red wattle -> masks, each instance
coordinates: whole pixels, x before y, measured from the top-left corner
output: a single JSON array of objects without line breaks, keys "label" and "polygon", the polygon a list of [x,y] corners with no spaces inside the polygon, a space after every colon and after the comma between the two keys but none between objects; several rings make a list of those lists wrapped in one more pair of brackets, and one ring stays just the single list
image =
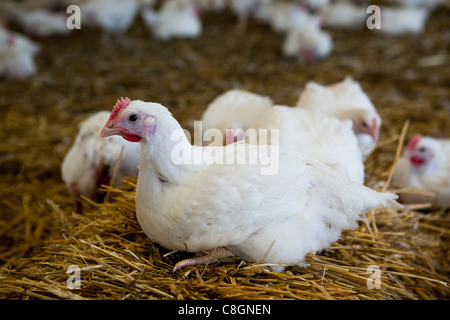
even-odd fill
[{"label": "red wattle", "polygon": [[132,142],[138,142],[142,140],[142,137],[135,135],[131,134],[127,134],[123,133],[122,136],[125,140]]},{"label": "red wattle", "polygon": [[420,158],[416,157],[412,157],[410,160],[413,165],[415,165],[419,166],[423,164],[424,162],[424,160]]}]

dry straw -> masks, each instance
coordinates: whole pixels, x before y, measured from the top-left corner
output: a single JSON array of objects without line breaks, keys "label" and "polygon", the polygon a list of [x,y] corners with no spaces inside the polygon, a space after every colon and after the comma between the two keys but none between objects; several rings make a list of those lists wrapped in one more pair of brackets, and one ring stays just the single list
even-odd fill
[{"label": "dry straw", "polygon": [[[357,230],[344,232],[342,238],[321,252],[308,257],[309,266],[305,268],[289,267],[285,273],[273,272],[268,264],[244,263],[239,257],[225,258],[218,263],[205,266],[186,267],[176,273],[172,272],[173,266],[181,259],[192,256],[186,253],[169,251],[153,243],[144,235],[135,218],[135,179],[127,179],[124,186],[119,188],[104,186],[107,195],[105,203],[96,203],[84,198],[85,213],[80,215],[62,207],[60,203],[67,203],[67,199],[59,198],[48,199],[41,215],[31,215],[29,200],[24,195],[21,213],[1,226],[3,230],[11,230],[25,235],[21,245],[11,247],[1,253],[4,264],[0,272],[0,298],[5,299],[342,299],[443,299],[449,298],[448,257],[441,253],[448,252],[449,223],[448,216],[444,211],[420,212],[427,204],[406,205],[402,210],[379,209],[371,212]],[[57,225],[57,234],[42,242],[32,242],[39,236],[44,224],[53,223]],[[72,265],[79,268],[79,289],[69,287],[72,273],[67,272]],[[407,122],[400,135],[391,141],[399,141],[396,156],[397,160],[408,128]],[[379,282],[373,282],[373,270],[379,270]],[[388,189],[390,173],[383,185],[383,190]]]},{"label": "dry straw", "polygon": [[[113,41],[102,43],[100,33],[84,28],[64,37],[38,39],[42,49],[37,58],[38,74],[29,81],[0,81],[1,126],[0,135],[0,184],[3,196],[0,202],[0,299],[448,299],[450,226],[449,213],[442,210],[426,211],[429,204],[411,204],[400,210],[374,210],[356,230],[345,232],[340,240],[309,258],[308,268],[289,267],[286,273],[272,272],[267,265],[243,263],[239,258],[223,259],[220,263],[186,268],[173,274],[172,269],[179,260],[193,255],[169,251],[151,242],[142,232],[135,219],[134,180],[130,179],[122,188],[104,187],[109,193],[104,204],[84,200],[84,215],[74,214],[68,192],[61,180],[60,164],[76,134],[76,124],[95,110],[111,110],[111,103],[123,94],[146,101],[157,101],[170,108],[185,128],[194,119],[200,119],[205,107],[215,96],[232,87],[239,87],[272,97],[278,103],[294,106],[307,80],[329,84],[350,75],[361,81],[383,118],[383,140],[365,163],[367,184],[380,190],[399,191],[390,182],[392,161],[402,147],[406,130],[397,132],[406,117],[411,119],[410,131],[443,138],[450,135],[448,123],[449,106],[448,83],[450,68],[444,68],[448,50],[449,7],[445,4],[432,12],[424,34],[387,37],[368,31],[333,30],[333,53],[322,62],[300,64],[280,58],[282,38],[262,24],[250,23],[246,36],[238,37],[232,31],[236,17],[229,12],[202,16],[205,27],[200,41],[174,41],[170,43],[152,41],[143,25],[138,23],[122,37],[122,46]],[[72,274],[66,272],[71,265],[80,267],[80,289],[69,289],[66,282]],[[368,287],[370,265],[380,269],[380,289]]]}]

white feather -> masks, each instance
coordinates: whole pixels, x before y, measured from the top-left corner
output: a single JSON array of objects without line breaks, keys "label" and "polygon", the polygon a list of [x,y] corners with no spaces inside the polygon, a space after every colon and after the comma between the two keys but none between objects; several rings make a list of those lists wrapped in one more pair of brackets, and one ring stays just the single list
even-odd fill
[{"label": "white feather", "polygon": [[[342,122],[335,118],[305,109],[277,105],[267,110],[253,123],[253,127],[257,130],[264,129],[279,129],[279,145],[283,148],[290,148],[296,151],[301,152],[348,175],[349,179],[362,185],[364,181],[364,168],[362,156],[358,145],[358,141],[352,130],[352,125],[350,121]],[[270,141],[271,144],[276,143],[276,141]]]},{"label": "white feather", "polygon": [[[273,105],[272,99],[270,97],[264,96],[244,90],[238,89],[232,89],[223,93],[214,99],[207,107],[202,117],[202,125],[203,131],[214,128],[220,130],[225,138],[225,130],[231,128],[236,129],[238,128],[244,131],[251,127],[256,118],[257,117]],[[223,145],[223,141],[213,141],[211,145]],[[239,141],[243,137],[237,137]]]},{"label": "white feather", "polygon": [[139,4],[138,0],[89,0],[80,4],[82,19],[82,23],[86,25],[98,27],[110,34],[120,34],[128,30],[135,18],[139,8]]},{"label": "white feather", "polygon": [[323,25],[327,27],[336,28],[350,29],[361,28],[365,26],[365,22],[368,16],[366,12],[367,7],[354,4],[352,2],[340,0],[334,3],[330,3],[325,5],[321,7],[321,12],[323,19]]},{"label": "white feather", "polygon": [[290,29],[302,27],[306,23],[309,18],[308,11],[298,4],[289,2],[269,2],[269,3],[259,6],[255,12],[255,18],[260,21],[269,24],[273,30],[280,33],[289,31]]},{"label": "white feather", "polygon": [[62,179],[74,197],[81,195],[91,198],[99,186],[95,184],[99,175],[106,169],[110,179],[123,148],[123,154],[114,184],[116,186],[121,184],[121,180],[126,176],[136,176],[139,159],[139,147],[135,144],[126,141],[120,137],[116,136],[103,139],[100,136],[101,129],[106,123],[111,112],[104,111],[100,111],[86,119],[79,124],[79,131],[73,144],[63,160],[61,168]]},{"label": "white feather", "polygon": [[414,34],[418,34],[422,32],[426,24],[429,13],[429,10],[425,8],[408,6],[406,7],[401,7],[397,8],[389,7],[382,7],[381,12],[381,28],[378,30],[382,33],[390,35]]},{"label": "white feather", "polygon": [[37,9],[33,10],[24,10],[20,11],[17,15],[17,19],[24,29],[26,33],[30,34],[44,37],[59,34],[68,34],[71,30],[67,26],[66,22],[67,18],[65,13],[57,13],[44,9]]},{"label": "white feather", "polygon": [[37,68],[34,59],[39,50],[39,46],[25,36],[15,32],[6,29],[0,26],[0,77],[4,77],[10,79],[23,79],[35,74]]},{"label": "white feather", "polygon": [[318,18],[310,17],[308,22],[305,22],[302,26],[290,29],[286,35],[282,47],[283,54],[287,57],[293,57],[302,60],[313,60],[323,58],[329,55],[332,49],[333,42],[330,34],[322,30],[318,22]]},{"label": "white feather", "polygon": [[[296,104],[296,107],[311,110],[329,115],[334,116],[341,120],[345,120],[357,118],[362,118],[367,119],[367,122],[371,123],[369,119],[376,119],[378,128],[381,126],[382,120],[369,97],[363,90],[360,84],[349,76],[341,81],[327,86],[319,84],[313,81],[307,83]],[[371,136],[360,132],[354,126],[354,131],[358,138],[362,155],[365,159],[375,148],[376,142]]]},{"label": "white feather", "polygon": [[157,38],[164,41],[168,41],[174,38],[195,38],[201,35],[202,31],[202,23],[198,15],[197,9],[193,2],[188,0],[170,0],[165,2],[159,11],[148,9],[141,10],[141,15],[147,27],[153,34]]},{"label": "white feather", "polygon": [[376,111],[375,107],[366,93],[362,89],[359,83],[351,77],[347,76],[341,81],[326,86],[310,80],[306,85],[304,90],[298,100],[296,106],[330,114],[335,114],[346,111],[360,109],[371,111]]},{"label": "white feather", "polygon": [[[411,159],[412,155],[408,155],[408,151],[405,152],[396,165],[392,179],[392,183],[398,187],[407,189],[410,191],[419,191],[419,193],[406,192],[401,194],[401,201],[408,203],[423,203],[427,202],[431,203],[434,208],[450,208],[450,139],[437,139],[430,137],[422,137],[417,145],[412,151],[415,153],[420,152],[419,148],[425,148],[428,159],[422,164],[412,164]],[[426,195],[420,194],[421,190],[434,195]]]},{"label": "white feather", "polygon": [[259,146],[236,143],[224,147],[200,147],[192,146],[182,135],[179,141],[172,141],[172,132],[181,130],[180,125],[162,105],[133,100],[121,113],[118,126],[133,112],[145,117],[152,116],[155,120],[155,130],[150,133],[144,128],[137,126],[135,130],[145,133],[140,143],[141,147],[140,168],[136,193],[136,211],[139,224],[150,239],[169,249],[195,252],[215,248],[219,246],[227,248],[251,262],[259,262],[266,256],[264,262],[303,265],[306,252],[315,252],[339,239],[342,230],[355,228],[364,213],[379,206],[398,207],[393,194],[376,192],[360,184],[349,181],[345,176],[323,164],[299,153],[280,149],[278,173],[270,175],[261,175],[261,164],[175,164],[170,156],[174,147],[179,144],[191,151],[199,150],[201,154],[209,148],[225,154],[245,151],[247,155],[258,157]]}]

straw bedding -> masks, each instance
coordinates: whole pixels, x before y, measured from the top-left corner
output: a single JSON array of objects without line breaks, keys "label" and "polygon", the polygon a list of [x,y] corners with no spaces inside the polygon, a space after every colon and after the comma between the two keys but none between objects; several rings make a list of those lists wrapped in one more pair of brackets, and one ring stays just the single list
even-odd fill
[{"label": "straw bedding", "polygon": [[[103,37],[100,31],[79,30],[68,36],[37,39],[42,48],[37,60],[39,71],[35,77],[22,81],[0,81],[0,128],[0,184],[2,192],[0,219],[0,299],[449,299],[449,247],[450,223],[448,210],[427,211],[427,204],[412,204],[399,211],[381,209],[371,212],[357,230],[346,231],[340,240],[319,253],[310,255],[308,268],[289,267],[286,273],[273,272],[267,265],[243,263],[238,257],[225,259],[215,265],[189,267],[172,274],[173,265],[190,254],[169,251],[153,243],[144,235],[135,219],[134,196],[136,177],[130,177],[121,188],[103,187],[107,195],[104,203],[94,203],[85,198],[83,214],[74,214],[71,199],[60,177],[60,164],[77,131],[76,124],[93,111],[110,109],[119,96],[159,102],[167,106],[182,125],[189,129],[192,120],[199,119],[206,105],[218,94],[232,87],[239,87],[271,96],[277,103],[293,105],[307,80],[330,84],[350,74],[360,82],[384,118],[380,144],[366,162],[366,184],[377,189],[396,190],[389,183],[389,173],[405,139],[409,139],[415,132],[441,137],[450,137],[448,124],[450,109],[448,90],[450,71],[448,67],[449,9],[439,8],[433,14],[423,35],[392,38],[373,34],[369,31],[333,31],[334,49],[330,57],[320,63],[304,64],[282,58],[280,50],[282,38],[264,26],[251,22],[246,34],[238,37],[234,32],[235,18],[229,13],[203,15],[205,31],[198,40],[160,43],[150,37],[139,20],[122,38]],[[68,289],[69,266],[80,267],[80,289]],[[380,288],[370,286],[373,267],[380,270]]]}]

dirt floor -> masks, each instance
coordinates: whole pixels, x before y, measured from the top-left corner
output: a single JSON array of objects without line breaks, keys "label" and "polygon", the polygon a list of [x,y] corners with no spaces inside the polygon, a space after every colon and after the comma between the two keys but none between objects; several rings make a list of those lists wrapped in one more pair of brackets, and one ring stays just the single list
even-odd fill
[{"label": "dirt floor", "polygon": [[[369,30],[338,31],[331,29],[334,45],[331,55],[322,61],[304,63],[284,58],[281,53],[282,35],[274,33],[266,26],[251,20],[245,34],[237,35],[235,29],[236,18],[228,12],[203,14],[202,18],[204,29],[203,34],[196,40],[179,40],[163,43],[152,38],[139,19],[122,37],[110,37],[97,30],[87,29],[75,30],[71,35],[35,39],[42,48],[36,59],[39,72],[28,80],[0,80],[0,187],[2,197],[0,201],[0,264],[6,268],[14,266],[20,258],[32,257],[44,242],[60,237],[46,199],[54,201],[64,210],[71,210],[72,202],[60,176],[60,165],[77,132],[77,123],[91,113],[98,110],[110,110],[119,96],[158,102],[168,107],[183,126],[191,130],[192,120],[200,119],[208,103],[219,94],[231,88],[242,88],[272,97],[277,104],[294,105],[306,82],[312,80],[325,84],[336,82],[349,75],[359,81],[372,100],[383,119],[380,147],[367,159],[367,185],[378,186],[384,182],[394,157],[398,136],[405,121],[411,120],[407,139],[415,133],[440,137],[450,137],[450,69],[449,65],[450,29],[450,8],[439,8],[430,15],[424,34],[414,36],[388,37]],[[436,248],[449,261],[448,233],[446,241]],[[426,64],[430,56],[444,55],[445,59],[433,65]],[[447,264],[442,270],[450,271]]]}]

